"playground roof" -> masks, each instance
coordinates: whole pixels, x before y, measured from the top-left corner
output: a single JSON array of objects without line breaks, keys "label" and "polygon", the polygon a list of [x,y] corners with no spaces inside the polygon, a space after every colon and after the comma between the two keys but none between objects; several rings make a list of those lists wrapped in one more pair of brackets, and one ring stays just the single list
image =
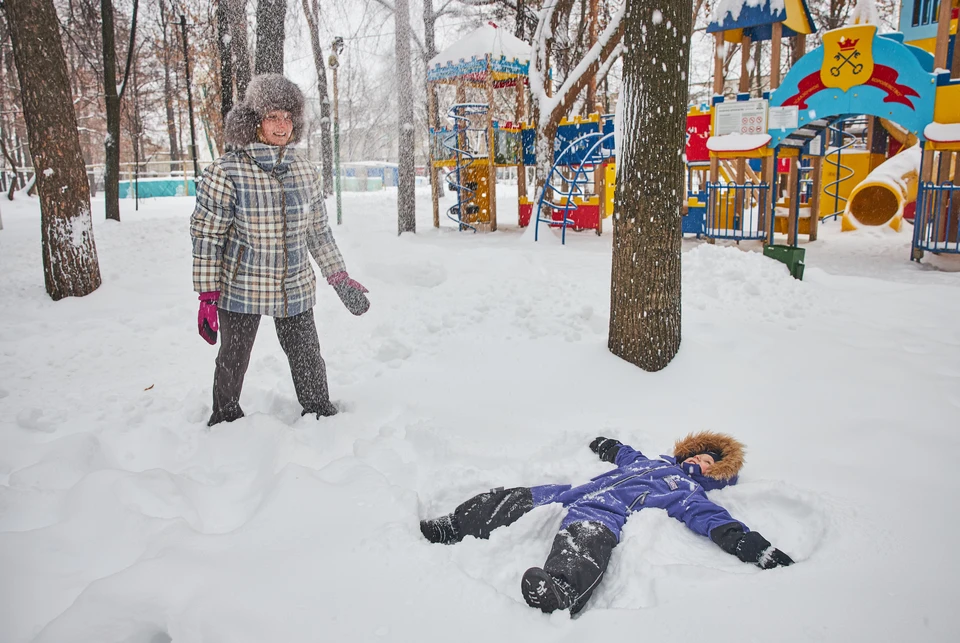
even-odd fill
[{"label": "playground roof", "polygon": [[806,0],[719,0],[716,6],[707,30],[708,33],[724,32],[724,40],[731,42],[739,42],[743,36],[749,36],[753,42],[769,40],[772,36],[772,24],[782,23],[782,37],[789,37],[799,34],[810,34],[816,30],[812,16],[807,6]]},{"label": "playground roof", "polygon": [[[457,42],[442,51],[430,61],[427,76],[428,80],[436,82],[463,80],[470,82],[486,82],[488,71],[492,72],[495,84],[500,86],[515,84],[519,78],[526,77],[529,69],[530,45],[492,23],[488,23],[473,31]],[[489,54],[491,61],[489,71],[486,63]]]}]

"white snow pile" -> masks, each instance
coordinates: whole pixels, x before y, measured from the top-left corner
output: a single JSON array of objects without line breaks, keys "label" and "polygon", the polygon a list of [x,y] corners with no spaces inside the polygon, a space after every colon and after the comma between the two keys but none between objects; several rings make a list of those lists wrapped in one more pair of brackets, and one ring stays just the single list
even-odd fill
[{"label": "white snow pile", "polygon": [[922,159],[922,149],[918,143],[909,148],[902,150],[897,154],[883,162],[867,175],[863,182],[872,182],[885,184],[901,194],[905,194],[908,186],[907,177],[912,175],[915,182],[920,171]]},{"label": "white snow pile", "polygon": [[[423,642],[682,640],[708,636],[713,641],[954,641],[960,518],[951,508],[960,486],[952,455],[960,451],[960,275],[909,261],[909,235],[840,235],[838,222],[823,223],[820,240],[807,246],[804,282],[745,242],[740,248],[686,240],[683,245],[683,342],[667,369],[651,375],[612,355],[607,348],[612,234],[569,233],[565,248],[549,229],[536,244],[516,229],[516,190],[498,185],[500,232],[484,235],[431,228],[430,188],[417,189],[418,234],[396,237],[396,190],[344,195],[344,224],[334,230],[352,275],[370,289],[371,311],[354,319],[322,281],[315,313],[334,400],[343,411],[331,419],[303,418],[271,319],[262,322],[241,398],[246,418],[207,429],[215,351],[197,336],[188,229],[192,197],[122,201],[122,223],[104,221],[102,200],[94,200],[94,230],[104,285],[88,297],[52,302],[44,292],[38,206],[33,198],[4,203],[0,247],[0,638],[3,643],[238,643],[342,641]],[[749,447],[740,483],[711,497],[798,561],[791,567],[766,571],[741,563],[660,510],[641,511],[630,518],[602,583],[581,616],[544,615],[523,603],[518,586],[526,568],[543,564],[563,514],[560,506],[541,507],[483,541],[470,538],[455,546],[429,545],[417,525],[492,487],[586,480],[609,469],[586,446],[597,435],[613,436],[652,455],[669,452],[676,437],[704,428],[733,433]]]},{"label": "white snow pile", "polygon": [[784,0],[718,0],[715,4],[711,18],[711,22],[722,23],[726,15],[730,14],[732,20],[738,21],[744,8],[768,7],[771,14],[780,13],[784,12]]},{"label": "white snow pile", "polygon": [[948,123],[931,122],[924,128],[924,137],[928,140],[936,142],[955,142],[960,141],[960,123]]},{"label": "white snow pile", "polygon": [[858,0],[850,16],[848,24],[852,25],[859,24],[880,25],[880,16],[878,8],[876,5],[876,0]]}]

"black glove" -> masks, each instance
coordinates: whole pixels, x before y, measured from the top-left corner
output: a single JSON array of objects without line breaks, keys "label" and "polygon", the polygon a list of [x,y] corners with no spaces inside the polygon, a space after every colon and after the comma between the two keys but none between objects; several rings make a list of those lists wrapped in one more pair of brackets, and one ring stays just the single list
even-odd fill
[{"label": "black glove", "polygon": [[753,563],[763,569],[769,569],[781,566],[788,566],[794,562],[789,556],[774,547],[758,532],[753,531],[744,533],[741,523],[734,522],[719,526],[712,530],[710,534],[711,539],[726,552],[737,556],[742,562]]},{"label": "black glove", "polygon": [[622,445],[620,441],[614,439],[602,437],[597,437],[590,443],[589,448],[598,455],[601,460],[611,463],[615,463],[616,457],[619,450]]}]

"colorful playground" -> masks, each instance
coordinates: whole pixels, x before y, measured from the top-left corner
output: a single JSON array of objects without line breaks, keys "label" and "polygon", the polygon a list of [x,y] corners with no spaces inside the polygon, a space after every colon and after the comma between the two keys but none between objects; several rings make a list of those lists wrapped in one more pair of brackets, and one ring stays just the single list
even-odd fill
[{"label": "colorful playground", "polygon": [[[956,182],[960,149],[960,56],[956,50],[958,1],[903,0],[898,33],[880,33],[876,25],[858,22],[819,34],[821,44],[793,62],[781,79],[784,40],[801,45],[818,31],[805,0],[769,2],[741,3],[708,25],[716,46],[712,102],[690,107],[687,120],[687,198],[681,205],[683,233],[707,240],[761,241],[767,254],[788,263],[797,278],[802,275],[801,235],[808,243],[816,240],[821,222],[839,225],[846,232],[882,227],[913,234],[911,259],[921,261],[925,253],[960,254],[960,186]],[[431,122],[445,114],[447,125],[430,129],[430,169],[434,180],[444,171],[446,188],[457,195],[456,202],[444,212],[463,231],[496,231],[496,177],[509,167],[518,184],[517,225],[535,227],[534,238],[539,240],[541,226],[557,229],[564,244],[567,230],[603,232],[604,220],[613,214],[616,173],[614,114],[569,115],[558,126],[551,168],[540,191],[530,189],[527,169],[536,166],[537,132],[527,120],[524,86],[528,83],[529,46],[489,24],[438,54],[431,62],[427,77],[431,87],[454,87],[456,96],[445,109],[431,100]],[[754,96],[749,83],[751,44],[770,41],[769,90]],[[729,42],[741,44],[739,88],[728,92],[721,58]],[[433,180],[434,226],[440,226],[440,184]]]}]

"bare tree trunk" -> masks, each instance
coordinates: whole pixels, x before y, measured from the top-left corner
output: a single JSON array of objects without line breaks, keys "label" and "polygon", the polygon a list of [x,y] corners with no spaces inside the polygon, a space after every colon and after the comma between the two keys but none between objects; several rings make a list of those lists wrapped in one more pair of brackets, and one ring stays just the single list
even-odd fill
[{"label": "bare tree trunk", "polygon": [[[175,94],[171,77],[171,70],[175,65],[175,44],[168,39],[168,21],[161,17],[161,28],[163,51],[162,55],[164,70],[164,106],[171,161],[170,168],[172,172],[182,169],[180,163],[181,157],[178,142],[176,117],[174,111]],[[161,16],[166,16],[170,15],[167,10],[166,0],[160,0]]]},{"label": "bare tree trunk", "polygon": [[414,145],[414,112],[413,85],[411,67],[410,29],[408,0],[397,0],[395,13],[396,51],[396,59],[399,94],[398,99],[398,126],[399,130],[398,143],[399,168],[398,185],[398,235],[404,232],[416,232]]},{"label": "bare tree trunk", "polygon": [[325,63],[319,37],[318,12],[319,6],[315,0],[312,11],[307,0],[302,0],[303,11],[308,23],[318,83],[317,87],[320,98],[321,121],[320,125],[321,135],[321,151],[323,162],[323,181],[324,191],[326,195],[332,194],[334,185],[333,166],[333,144],[331,132],[332,119],[331,114],[331,104],[328,91]]},{"label": "bare tree trunk", "polygon": [[106,108],[107,134],[105,141],[104,180],[105,213],[107,219],[120,221],[119,202],[120,99],[117,92],[116,75],[116,56],[113,0],[101,0],[104,96]]},{"label": "bare tree trunk", "polygon": [[[220,65],[220,97],[221,115],[224,122],[233,106],[233,60],[230,39],[228,12],[226,4],[228,0],[217,0],[216,14],[217,26],[217,43]],[[219,140],[218,145],[223,148],[223,141]]]},{"label": "bare tree trunk", "polygon": [[123,80],[118,94],[116,70],[116,56],[113,0],[101,0],[102,36],[104,83],[104,95],[106,108],[107,132],[105,143],[105,160],[104,189],[106,218],[120,221],[119,202],[119,180],[121,116],[120,108],[122,96],[129,74],[134,53],[134,46],[138,0],[133,1],[130,38]]},{"label": "bare tree trunk", "polygon": [[226,0],[231,34],[231,46],[233,50],[233,59],[236,75],[236,89],[238,102],[243,99],[251,77],[250,62],[250,56],[248,48],[247,23],[245,12],[246,0]]},{"label": "bare tree trunk", "polygon": [[101,282],[93,233],[89,191],[79,140],[77,122],[60,34],[60,28],[53,0],[7,0],[4,4],[11,31],[13,50],[21,82],[22,99],[29,140],[32,149],[41,208],[42,252],[46,290],[54,301],[70,296],[84,296],[95,290]]},{"label": "bare tree trunk", "polygon": [[[662,0],[657,3],[630,3],[625,18],[624,88],[620,101],[622,132],[630,132],[620,144],[615,206],[610,318],[608,348],[616,355],[648,371],[663,370],[678,352],[681,339],[681,230],[680,207],[684,186],[683,152],[685,141],[685,122],[690,41],[691,0]],[[663,29],[663,24],[672,24],[674,29]]]},{"label": "bare tree trunk", "polygon": [[286,0],[258,0],[257,17],[255,74],[274,73],[283,74],[283,63],[285,32],[284,23],[286,12]]}]

